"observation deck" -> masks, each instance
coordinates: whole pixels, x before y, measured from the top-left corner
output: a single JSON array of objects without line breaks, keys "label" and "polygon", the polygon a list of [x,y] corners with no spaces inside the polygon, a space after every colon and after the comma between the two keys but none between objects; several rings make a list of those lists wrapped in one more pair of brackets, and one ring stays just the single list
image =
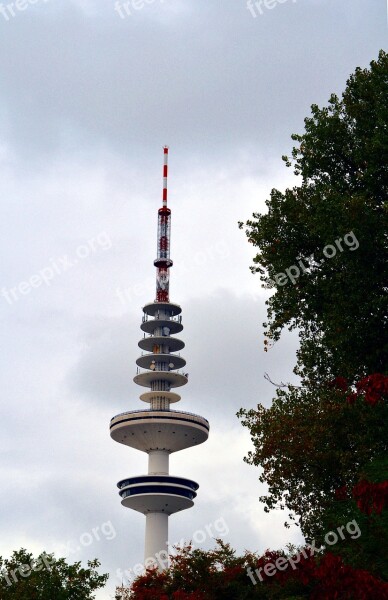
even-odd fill
[{"label": "observation deck", "polygon": [[129,478],[121,481],[117,484],[121,498],[121,503],[125,506],[133,509],[144,514],[151,512],[163,512],[169,515],[184,510],[193,506],[196,493],[199,487],[197,483],[191,480],[180,477],[176,477],[168,475],[147,475]]},{"label": "observation deck", "polygon": [[112,418],[110,426],[110,435],[115,441],[147,453],[152,450],[161,450],[171,453],[204,443],[208,439],[209,431],[209,422],[204,417],[188,412],[172,410],[140,410],[122,413]]}]

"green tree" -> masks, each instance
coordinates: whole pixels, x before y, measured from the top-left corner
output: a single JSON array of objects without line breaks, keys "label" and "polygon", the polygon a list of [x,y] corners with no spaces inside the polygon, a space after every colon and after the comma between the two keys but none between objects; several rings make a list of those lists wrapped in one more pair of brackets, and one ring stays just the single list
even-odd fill
[{"label": "green tree", "polygon": [[[332,95],[327,107],[312,106],[312,116],[305,119],[305,134],[291,136],[299,144],[292,150],[292,159],[283,157],[289,167],[294,165],[295,174],[301,177],[301,184],[283,192],[273,189],[267,202],[268,212],[254,215],[246,224],[246,233],[249,240],[258,250],[252,271],[260,273],[264,286],[276,291],[267,302],[269,322],[265,324],[269,340],[277,341],[283,328],[300,329],[300,345],[297,370],[307,381],[327,380],[328,376],[343,376],[354,380],[368,374],[385,371],[387,367],[387,258],[388,134],[388,54],[381,51],[378,60],[371,63],[370,69],[358,69],[350,78],[342,98]],[[294,265],[300,272],[293,281],[278,276]],[[334,247],[335,256],[326,259],[322,251],[328,246]],[[305,270],[298,264],[301,259]]]},{"label": "green tree", "polygon": [[[387,367],[388,331],[387,281],[388,107],[388,54],[381,51],[377,60],[372,62],[369,69],[357,69],[349,79],[342,97],[331,96],[327,107],[312,106],[312,115],[305,120],[305,133],[291,136],[296,143],[291,158],[283,157],[299,178],[298,185],[284,192],[274,189],[266,203],[268,210],[263,214],[256,214],[245,225],[249,241],[257,250],[252,271],[260,274],[264,287],[275,290],[267,302],[268,310],[266,349],[276,342],[285,328],[298,329],[300,341],[295,372],[301,376],[301,386],[279,388],[271,407],[258,406],[256,410],[241,410],[239,416],[250,431],[254,447],[246,461],[263,468],[260,479],[269,485],[268,495],[262,499],[268,509],[283,508],[297,514],[305,536],[322,540],[325,532],[356,511],[364,527],[362,542],[351,546],[346,556],[355,564],[368,563],[374,572],[383,573],[381,563],[373,558],[370,549],[377,539],[388,539],[386,512],[363,515],[360,510],[367,500],[356,501],[352,494],[357,485],[363,494],[385,493],[380,484],[388,477],[382,470],[387,452],[387,405],[388,390]],[[340,488],[349,490],[347,498],[339,502],[336,495]]]},{"label": "green tree", "polygon": [[0,557],[0,600],[92,600],[95,596],[93,592],[103,587],[108,579],[108,575],[99,575],[96,569],[101,565],[97,560],[89,561],[88,568],[82,568],[80,561],[69,565],[64,558],[57,559],[51,554],[42,553],[37,558],[24,549],[14,552],[9,559]]}]

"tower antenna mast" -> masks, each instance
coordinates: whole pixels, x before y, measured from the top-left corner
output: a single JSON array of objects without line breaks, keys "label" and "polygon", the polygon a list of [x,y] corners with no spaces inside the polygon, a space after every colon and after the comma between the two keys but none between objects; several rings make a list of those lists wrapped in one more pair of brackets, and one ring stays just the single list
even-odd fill
[{"label": "tower antenna mast", "polygon": [[163,206],[158,210],[157,259],[153,262],[157,270],[156,275],[156,302],[169,302],[169,281],[170,283],[169,269],[173,266],[173,262],[170,257],[171,229],[171,210],[167,207],[168,185],[168,156],[169,149],[165,145],[164,150],[163,181]]}]

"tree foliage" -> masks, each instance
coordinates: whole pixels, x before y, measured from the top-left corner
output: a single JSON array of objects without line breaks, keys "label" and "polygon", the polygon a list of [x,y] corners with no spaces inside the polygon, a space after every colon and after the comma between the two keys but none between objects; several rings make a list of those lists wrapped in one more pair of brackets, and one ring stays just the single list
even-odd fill
[{"label": "tree foliage", "polygon": [[[305,119],[305,133],[291,136],[299,144],[292,150],[292,158],[284,157],[287,165],[294,166],[295,174],[301,177],[301,184],[284,192],[274,189],[266,203],[268,210],[265,214],[255,214],[246,224],[246,233],[250,242],[258,249],[251,271],[260,273],[264,285],[276,291],[267,302],[269,321],[266,325],[268,338],[277,341],[284,327],[299,328],[300,334],[298,372],[308,380],[342,376],[354,379],[376,372],[384,372],[387,366],[387,245],[388,145],[388,55],[381,50],[378,60],[371,63],[370,69],[358,69],[350,78],[342,98],[332,95],[327,107],[312,106],[312,116]],[[277,276],[293,266],[298,266],[300,273],[293,284],[290,280],[285,284]],[[360,247],[352,251],[344,242],[344,237],[352,231]],[[322,251],[329,245],[336,249],[336,256],[325,258]],[[342,239],[342,251],[334,243]],[[301,258],[306,270],[298,264]]]},{"label": "tree foliage", "polygon": [[[330,553],[318,555],[308,549],[303,548],[297,549],[290,547],[289,551],[267,551],[261,556],[247,552],[239,557],[230,546],[218,539],[218,545],[215,549],[207,551],[187,547],[180,550],[177,555],[171,558],[171,567],[164,571],[148,570],[146,574],[137,578],[131,587],[127,589],[128,596],[116,595],[117,600],[128,597],[132,600],[269,600],[281,599],[298,600],[310,598],[316,600],[328,600],[334,598],[345,600],[371,600],[388,598],[388,585],[364,570],[356,569],[343,563],[342,559]],[[282,568],[277,568],[275,564],[280,564]]]},{"label": "tree foliage", "polygon": [[381,51],[377,60],[372,62],[369,69],[357,69],[351,77],[341,98],[332,94],[327,107],[312,106],[312,115],[306,119],[304,134],[291,136],[297,144],[286,162],[300,179],[300,184],[284,192],[274,189],[267,203],[267,213],[254,215],[246,224],[246,235],[257,251],[251,271],[259,273],[265,287],[275,290],[267,302],[268,314],[266,348],[278,340],[283,328],[298,329],[300,342],[295,372],[301,376],[301,386],[278,389],[271,406],[239,411],[239,416],[252,435],[253,449],[245,460],[262,468],[261,481],[268,484],[268,495],[262,498],[268,509],[282,508],[298,515],[304,535],[322,542],[325,532],[357,516],[363,527],[361,541],[340,549],[350,565],[366,568],[386,578],[383,556],[375,551],[378,540],[388,540],[387,503],[387,413],[388,387],[387,366],[388,330],[387,281],[388,105],[388,54]]},{"label": "tree foliage", "polygon": [[362,468],[386,453],[388,441],[388,403],[382,402],[372,408],[361,396],[352,404],[346,401],[344,392],[328,386],[326,390],[320,390],[319,394],[303,389],[279,390],[270,408],[259,405],[256,410],[240,411],[242,422],[250,431],[254,448],[247,456],[246,462],[262,468],[260,480],[269,486],[268,495],[261,497],[267,509],[286,508],[299,516],[302,530],[308,537],[320,540],[324,534],[323,515],[335,498],[336,491],[346,485],[351,490],[359,480]]},{"label": "tree foliage", "polygon": [[95,597],[93,592],[103,587],[108,579],[108,575],[99,575],[97,571],[99,564],[98,560],[88,561],[88,568],[82,568],[80,561],[69,565],[64,558],[55,559],[54,555],[42,553],[37,558],[24,549],[14,552],[10,558],[4,559],[0,556],[0,600],[91,600]]}]

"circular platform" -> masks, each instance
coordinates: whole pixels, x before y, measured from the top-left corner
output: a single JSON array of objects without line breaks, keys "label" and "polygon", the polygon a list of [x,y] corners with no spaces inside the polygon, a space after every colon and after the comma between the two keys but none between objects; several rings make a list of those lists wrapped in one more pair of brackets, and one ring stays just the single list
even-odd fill
[{"label": "circular platform", "polygon": [[139,489],[134,496],[131,490],[125,490],[120,494],[122,498],[121,503],[124,506],[145,514],[152,512],[164,512],[169,515],[173,514],[192,507],[194,504],[193,499],[197,495],[193,492],[176,493],[177,489],[169,486],[145,486]]},{"label": "circular platform", "polygon": [[124,479],[118,483],[119,493],[122,499],[122,504],[127,507],[136,510],[145,514],[149,512],[164,512],[171,514],[192,507],[199,485],[195,482],[185,478],[166,475],[145,475]]},{"label": "circular platform", "polygon": [[171,453],[201,444],[208,439],[209,431],[209,422],[201,416],[181,411],[163,410],[145,410],[143,411],[133,411],[120,414],[113,418],[110,425],[110,435],[115,441],[136,449],[146,452],[153,450],[164,450]]},{"label": "circular platform", "polygon": [[161,257],[154,260],[154,266],[158,268],[162,268],[167,269],[171,268],[173,265],[173,261],[169,258],[163,258]]},{"label": "circular platform", "polygon": [[163,302],[155,302],[146,305],[142,308],[144,313],[154,317],[157,312],[162,310],[167,312],[172,316],[176,316],[182,313],[182,309],[179,305],[168,302],[169,303]]},{"label": "circular platform", "polygon": [[[155,353],[150,353],[140,357],[136,360],[136,364],[140,367],[146,369],[151,369],[152,371],[152,366],[156,363],[161,363],[167,365],[174,365],[169,367],[169,369],[174,370],[181,369],[186,365],[186,361],[182,358],[176,355],[171,354]],[[170,372],[168,371],[162,371],[165,372]]]},{"label": "circular platform", "polygon": [[133,379],[135,383],[141,386],[151,388],[153,382],[160,381],[168,382],[172,388],[180,387],[184,385],[188,382],[188,378],[184,375],[170,371],[156,371],[156,370],[137,374]]},{"label": "circular platform", "polygon": [[177,394],[172,392],[162,391],[150,391],[152,392],[147,392],[141,395],[140,398],[143,402],[151,403],[152,400],[158,401],[162,397],[166,399],[171,403],[175,403],[181,400],[181,396]]},{"label": "circular platform", "polygon": [[166,328],[169,330],[169,334],[175,334],[181,332],[183,329],[183,325],[179,322],[174,320],[162,319],[151,319],[147,321],[144,321],[141,325],[141,330],[147,333],[152,334],[154,333],[155,329],[160,328]]},{"label": "circular platform", "polygon": [[196,492],[199,488],[199,484],[189,479],[177,476],[169,475],[154,475],[147,474],[143,475],[127,478],[122,480],[117,483],[117,487],[121,490],[128,487],[132,486],[148,484],[155,483],[167,485],[176,485],[180,487],[187,488]]},{"label": "circular platform", "polygon": [[139,341],[138,345],[141,349],[145,351],[152,352],[155,346],[168,346],[171,353],[172,352],[176,352],[181,350],[185,347],[185,343],[180,339],[168,336],[149,336],[144,338]]}]

